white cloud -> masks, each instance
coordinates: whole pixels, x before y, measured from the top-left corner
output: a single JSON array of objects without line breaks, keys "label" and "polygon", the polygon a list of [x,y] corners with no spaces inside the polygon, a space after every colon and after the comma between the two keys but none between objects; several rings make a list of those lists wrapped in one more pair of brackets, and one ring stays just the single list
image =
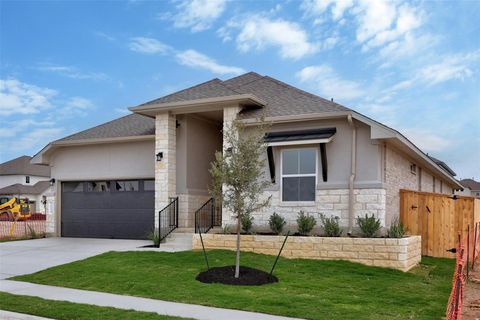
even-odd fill
[{"label": "white cloud", "polygon": [[129,48],[133,51],[141,53],[150,54],[167,54],[171,48],[168,46],[154,38],[142,37],[135,37],[130,39]]},{"label": "white cloud", "polygon": [[407,128],[400,131],[418,147],[423,151],[428,152],[439,152],[447,150],[452,144],[452,141],[446,138],[440,136],[428,130],[419,128]]},{"label": "white cloud", "polygon": [[89,110],[91,110],[95,105],[88,99],[81,97],[71,97],[66,100],[62,107],[59,108],[55,114],[56,118],[61,119],[71,118],[81,116],[86,116]]},{"label": "white cloud", "polygon": [[39,87],[21,82],[15,79],[10,79],[4,80],[0,79],[0,115],[23,114],[30,114],[37,113],[52,108],[51,99],[58,94],[56,91],[51,89]]},{"label": "white cloud", "polygon": [[194,50],[190,49],[176,54],[176,58],[180,64],[196,68],[205,69],[215,74],[230,74],[237,75],[245,72],[242,68],[231,66],[221,65],[211,58]]},{"label": "white cloud", "polygon": [[447,81],[456,80],[462,81],[470,77],[474,74],[473,65],[480,60],[480,51],[473,51],[475,52],[445,56],[441,57],[438,62],[432,63],[411,71],[415,75],[406,80],[402,80],[395,84],[381,91],[381,94],[390,97],[403,90],[409,89],[415,86],[433,86]]},{"label": "white cloud", "polygon": [[45,145],[49,142],[57,139],[61,137],[64,128],[58,127],[52,128],[38,128],[28,131],[24,134],[16,138],[14,144],[12,142],[12,147],[14,147],[18,153],[19,151],[35,149],[39,150]]},{"label": "white cloud", "polygon": [[441,62],[425,66],[418,72],[418,79],[428,85],[432,85],[451,80],[463,80],[473,75],[473,71],[470,65],[480,60],[480,51],[470,53],[453,55],[445,57]]},{"label": "white cloud", "polygon": [[183,0],[177,6],[178,12],[171,17],[174,22],[174,26],[178,28],[190,28],[192,32],[199,32],[210,28],[215,20],[221,16],[225,9],[226,5],[226,0]]},{"label": "white cloud", "polygon": [[131,114],[131,111],[127,109],[129,108],[115,108],[114,111],[120,114],[125,115]]},{"label": "white cloud", "polygon": [[424,15],[422,11],[413,5],[396,1],[382,0],[304,0],[300,8],[305,11],[307,16],[312,16],[315,18],[314,23],[322,23],[330,15],[332,20],[340,25],[346,24],[348,20],[356,24],[356,41],[361,45],[363,50],[367,51],[373,48],[379,48],[390,45],[397,46],[407,40],[411,42],[419,38],[412,35],[414,31],[421,27],[424,21]]},{"label": "white cloud", "polygon": [[304,68],[296,74],[297,78],[302,82],[307,83],[317,90],[320,95],[337,100],[350,100],[364,96],[365,92],[359,83],[353,81],[342,79],[329,65],[317,65]]},{"label": "white cloud", "polygon": [[[287,58],[298,59],[315,52],[319,49],[319,46],[308,39],[308,34],[299,24],[281,19],[274,20],[269,18],[258,15],[251,15],[247,16],[238,17],[234,20],[232,20],[219,30],[219,34],[225,41],[232,40],[232,30],[239,30],[235,40],[239,51],[246,52],[253,50],[262,50],[269,47],[279,47],[281,58]],[[329,40],[330,44],[334,40]]]},{"label": "white cloud", "polygon": [[68,66],[49,64],[41,64],[35,69],[42,71],[56,73],[63,76],[74,79],[78,79],[82,80],[84,79],[99,80],[106,80],[109,78],[106,74],[99,72],[82,72],[77,68],[72,66]]}]

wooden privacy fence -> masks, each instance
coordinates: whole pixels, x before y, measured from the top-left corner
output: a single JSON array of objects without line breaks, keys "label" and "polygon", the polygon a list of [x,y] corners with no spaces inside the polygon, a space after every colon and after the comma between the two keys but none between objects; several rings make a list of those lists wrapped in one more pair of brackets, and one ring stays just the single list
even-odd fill
[{"label": "wooden privacy fence", "polygon": [[422,255],[437,257],[443,257],[454,258],[455,254],[451,252],[447,251],[457,246],[458,233],[462,238],[466,237],[470,239],[469,255],[472,256],[475,223],[480,221],[480,200],[472,197],[456,196],[441,194],[424,192],[420,192],[402,189],[400,192],[400,220],[405,227],[408,234],[415,235],[421,235],[422,239]]}]

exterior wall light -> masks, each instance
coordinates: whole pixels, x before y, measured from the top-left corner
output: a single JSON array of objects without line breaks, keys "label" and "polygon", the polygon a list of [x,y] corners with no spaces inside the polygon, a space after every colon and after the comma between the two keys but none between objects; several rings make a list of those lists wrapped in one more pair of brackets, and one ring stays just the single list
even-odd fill
[{"label": "exterior wall light", "polygon": [[49,180],[50,186],[53,186],[54,185],[56,180],[53,178]]},{"label": "exterior wall light", "polygon": [[160,162],[163,158],[163,152],[158,152],[156,155],[156,160]]}]

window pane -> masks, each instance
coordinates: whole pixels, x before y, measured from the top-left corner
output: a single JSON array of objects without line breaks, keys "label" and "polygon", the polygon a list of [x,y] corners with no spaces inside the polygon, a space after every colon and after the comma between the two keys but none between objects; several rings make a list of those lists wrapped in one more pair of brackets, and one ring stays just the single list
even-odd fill
[{"label": "window pane", "polygon": [[299,180],[299,201],[315,201],[315,177],[300,177]]},{"label": "window pane", "polygon": [[297,177],[287,177],[282,179],[282,201],[299,201],[299,178]]},{"label": "window pane", "polygon": [[282,169],[283,174],[297,174],[298,172],[298,150],[284,150],[282,153],[283,158],[282,159]]},{"label": "window pane", "polygon": [[108,181],[97,181],[93,182],[87,182],[87,191],[90,192],[109,192],[110,190],[110,182]]},{"label": "window pane", "polygon": [[139,189],[139,182],[137,181],[116,181],[115,184],[115,190],[118,191],[138,191]]},{"label": "window pane", "polygon": [[63,191],[66,192],[83,192],[83,182],[64,182],[63,185]]},{"label": "window pane", "polygon": [[300,165],[300,173],[303,174],[311,174],[316,172],[316,153],[315,149],[300,149],[299,151]]},{"label": "window pane", "polygon": [[153,180],[145,180],[144,183],[144,191],[154,191],[155,189],[155,181]]}]

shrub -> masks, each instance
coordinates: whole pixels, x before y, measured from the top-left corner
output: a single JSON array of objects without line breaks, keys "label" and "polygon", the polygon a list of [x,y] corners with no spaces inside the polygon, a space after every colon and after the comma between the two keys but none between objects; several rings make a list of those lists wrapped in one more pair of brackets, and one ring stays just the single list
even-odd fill
[{"label": "shrub", "polygon": [[222,233],[225,234],[230,234],[232,233],[231,228],[231,226],[227,224],[228,225],[225,225],[222,229]]},{"label": "shrub", "polygon": [[380,228],[380,220],[378,219],[372,214],[370,218],[367,213],[364,218],[360,217],[357,218],[357,223],[360,228],[362,233],[364,237],[370,238],[375,237],[375,236]]},{"label": "shrub", "polygon": [[395,219],[390,226],[387,232],[388,237],[391,238],[401,238],[403,237],[405,233],[405,229],[402,223],[400,222],[399,222],[398,218],[395,218]]},{"label": "shrub", "polygon": [[327,237],[340,237],[342,233],[342,229],[339,225],[339,217],[337,216],[333,216],[329,218],[325,216],[325,215],[321,213],[320,215],[320,219],[322,224],[322,228],[323,228]]},{"label": "shrub", "polygon": [[296,220],[298,225],[298,231],[300,235],[308,235],[313,229],[316,224],[315,218],[314,217],[304,213],[303,211],[300,211]]},{"label": "shrub", "polygon": [[158,230],[159,229],[155,229],[148,234],[147,238],[152,241],[155,246],[159,247],[160,243],[160,234]]},{"label": "shrub", "polygon": [[249,214],[243,214],[241,217],[241,227],[244,232],[249,233],[251,233],[250,232],[252,228],[254,218]]},{"label": "shrub", "polygon": [[269,220],[269,224],[270,228],[273,232],[277,234],[281,234],[283,229],[286,224],[286,223],[285,219],[281,216],[274,212],[270,217]]}]

